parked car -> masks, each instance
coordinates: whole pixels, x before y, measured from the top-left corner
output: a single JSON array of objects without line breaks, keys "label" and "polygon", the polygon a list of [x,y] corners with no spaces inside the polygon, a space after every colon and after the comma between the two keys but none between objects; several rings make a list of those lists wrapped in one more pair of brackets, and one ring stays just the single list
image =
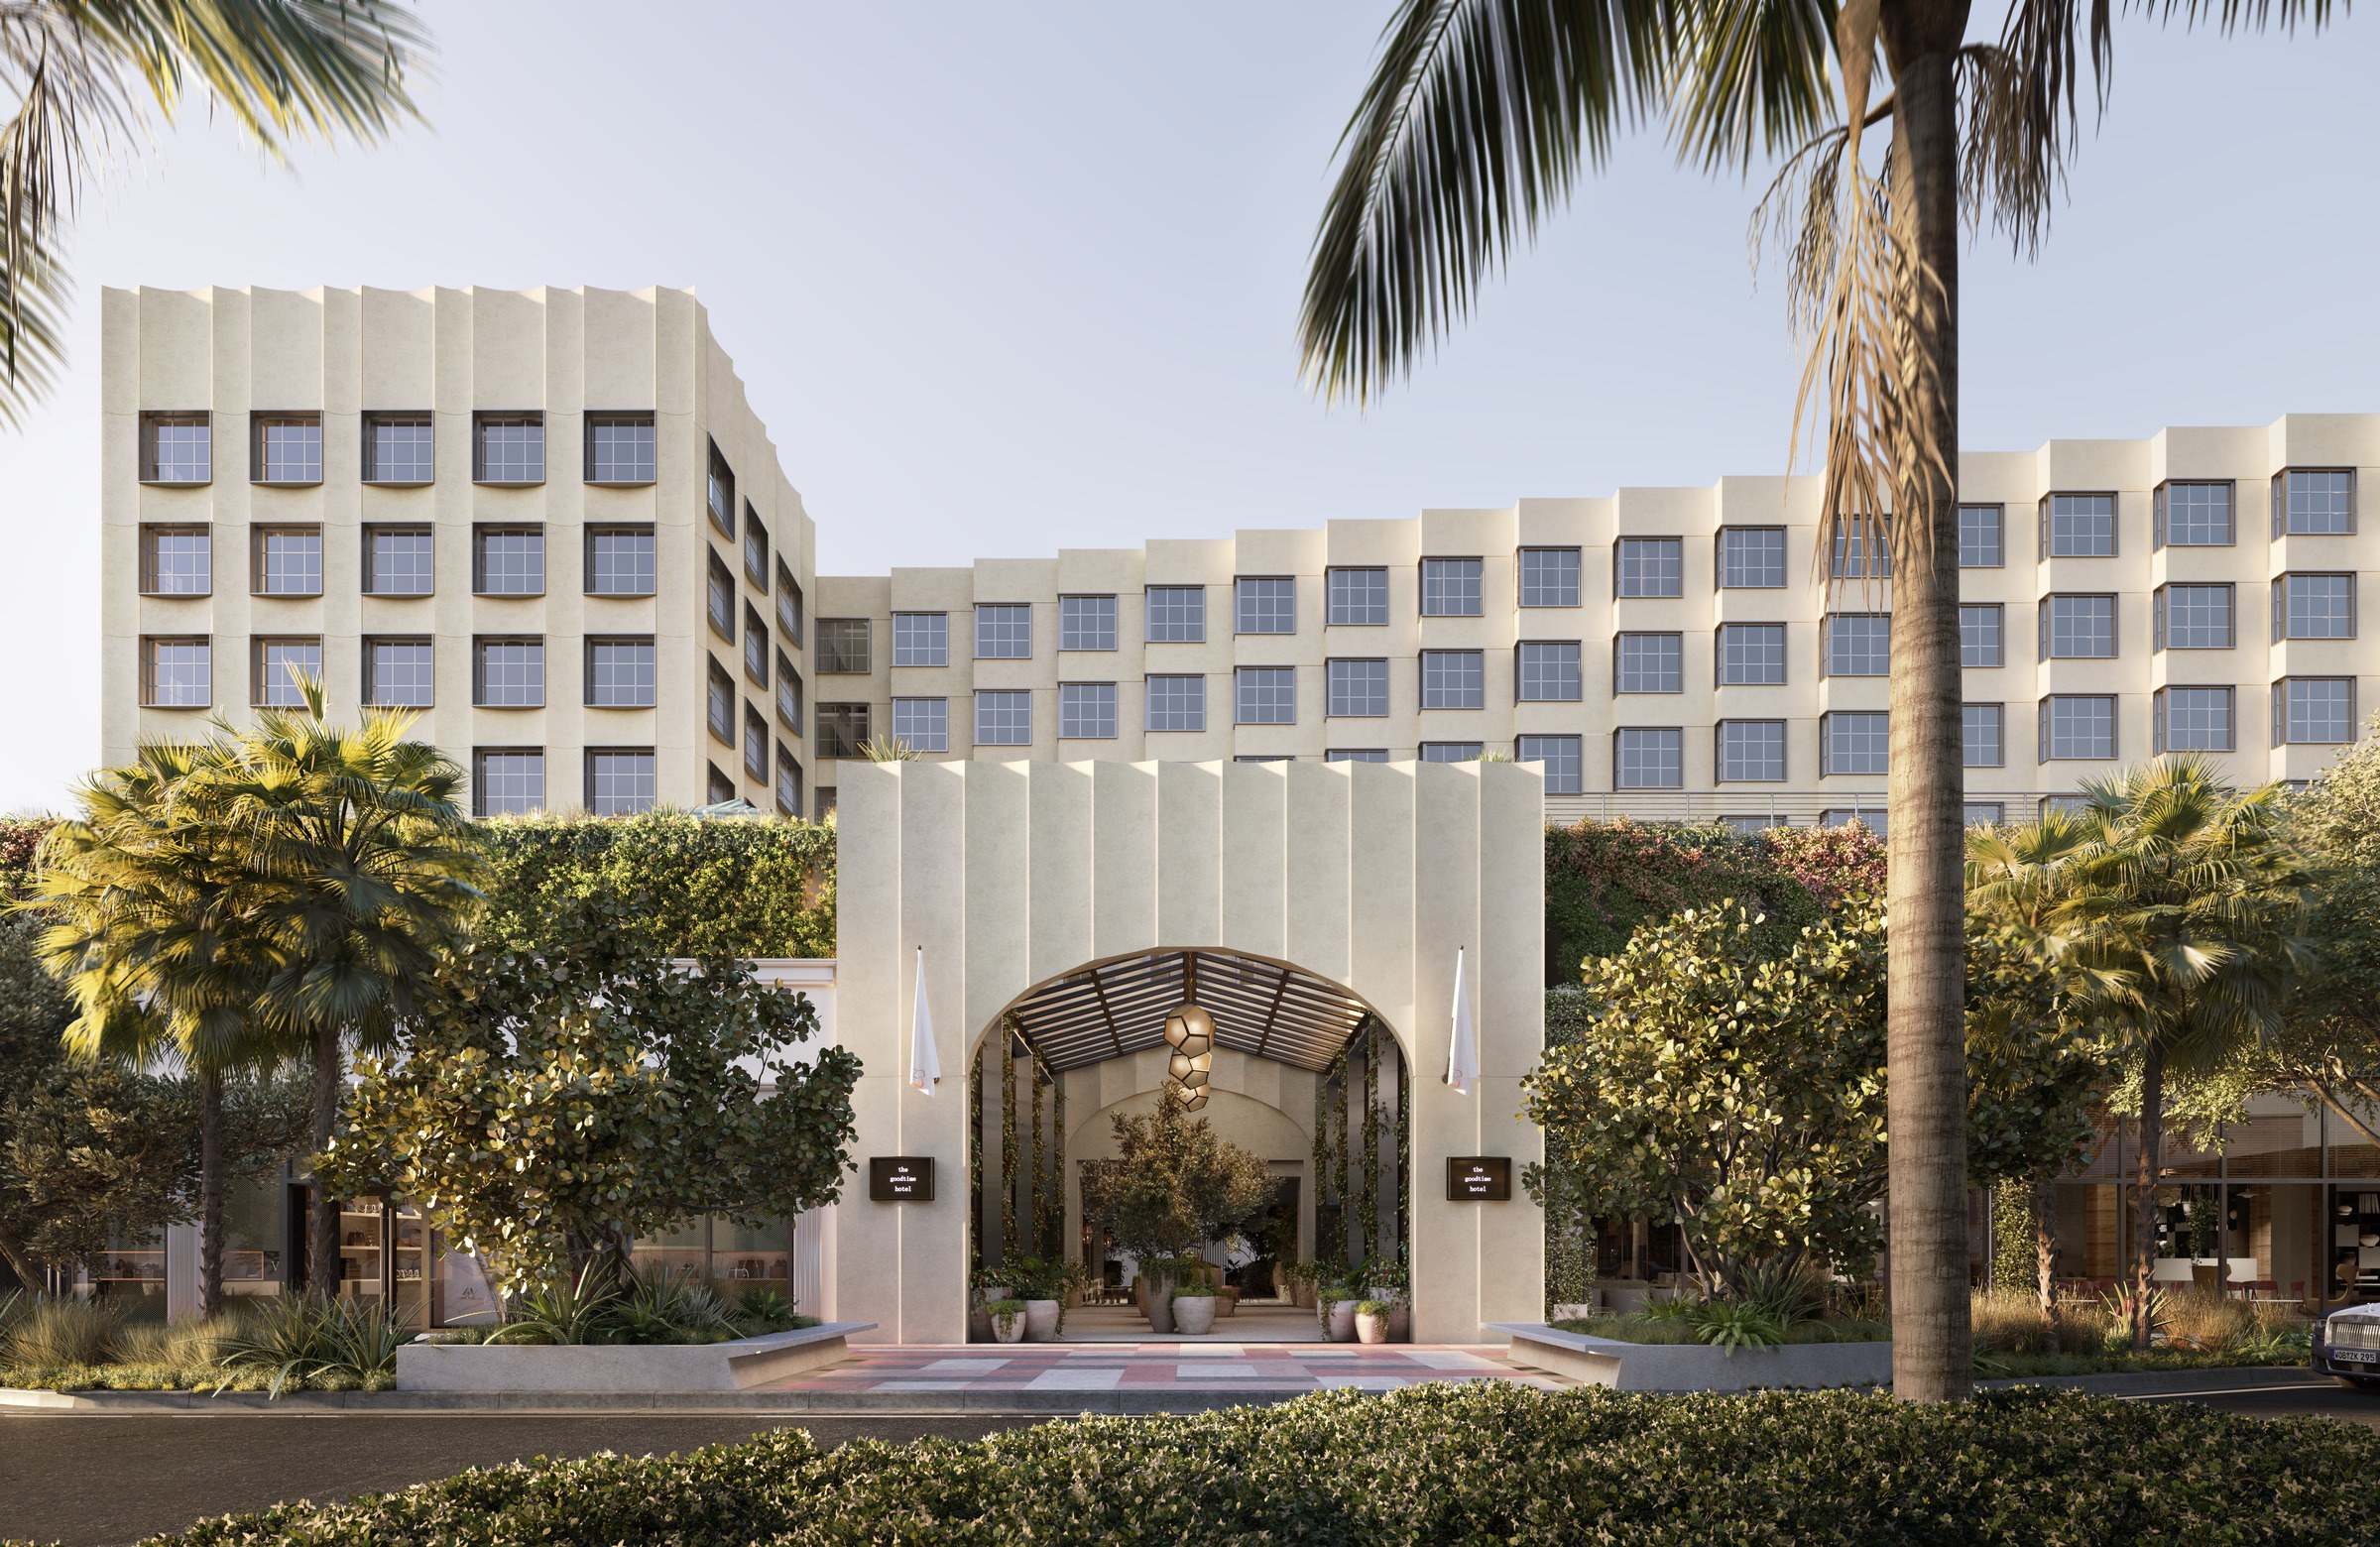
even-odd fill
[{"label": "parked car", "polygon": [[2330,1374],[2343,1385],[2380,1394],[2380,1303],[2346,1307],[2315,1321],[2310,1365],[2315,1371]]}]

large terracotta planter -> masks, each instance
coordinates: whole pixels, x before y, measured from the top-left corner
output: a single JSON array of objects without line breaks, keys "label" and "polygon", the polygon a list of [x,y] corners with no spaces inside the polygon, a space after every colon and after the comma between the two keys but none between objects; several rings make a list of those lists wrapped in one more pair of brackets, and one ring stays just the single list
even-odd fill
[{"label": "large terracotta planter", "polygon": [[1062,1309],[1061,1303],[1055,1299],[1027,1299],[1024,1317],[1026,1342],[1048,1342],[1057,1340],[1057,1329]]},{"label": "large terracotta planter", "polygon": [[1212,1332],[1217,1313],[1218,1297],[1211,1295],[1183,1295],[1174,1297],[1171,1302],[1175,1330],[1184,1335],[1203,1335]]}]

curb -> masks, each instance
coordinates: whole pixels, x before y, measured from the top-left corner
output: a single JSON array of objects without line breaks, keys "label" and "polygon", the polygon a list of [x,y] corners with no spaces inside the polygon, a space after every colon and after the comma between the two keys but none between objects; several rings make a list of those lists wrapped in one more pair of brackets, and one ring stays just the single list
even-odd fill
[{"label": "curb", "polygon": [[2073,1390],[2118,1397],[2184,1396],[2244,1390],[2328,1388],[2330,1377],[2313,1372],[2308,1367],[2244,1366],[2184,1370],[2158,1371],[2116,1371],[2070,1375],[2044,1375],[1976,1380],[1976,1388],[2004,1389],[2026,1387]]},{"label": "curb", "polygon": [[781,1413],[835,1415],[1120,1415],[1201,1411],[1247,1405],[1267,1405],[1314,1393],[1307,1387],[1201,1392],[993,1391],[905,1392],[761,1391],[745,1392],[291,1392],[276,1400],[258,1392],[111,1391],[60,1392],[0,1389],[0,1411],[129,1414],[184,1413],[211,1416],[258,1414],[324,1416],[361,1414],[456,1414],[550,1415]]}]

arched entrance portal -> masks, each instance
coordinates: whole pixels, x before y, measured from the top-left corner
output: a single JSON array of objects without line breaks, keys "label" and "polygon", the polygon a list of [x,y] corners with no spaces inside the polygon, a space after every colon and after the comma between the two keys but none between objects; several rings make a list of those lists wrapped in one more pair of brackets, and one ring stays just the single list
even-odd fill
[{"label": "arched entrance portal", "polygon": [[[1085,1182],[1094,1167],[1117,1164],[1116,1117],[1149,1113],[1169,1084],[1185,1091],[1195,1116],[1220,1137],[1264,1159],[1275,1180],[1274,1204],[1203,1249],[1247,1316],[1230,1329],[1234,1337],[1313,1337],[1313,1318],[1292,1311],[1294,1263],[1321,1263],[1335,1275],[1371,1261],[1375,1280],[1403,1280],[1410,1242],[1409,1090],[1405,1058],[1378,1012],[1345,987],[1283,960],[1208,947],[1132,952],[1066,972],[1026,990],[986,1027],[970,1070],[970,1264],[979,1283],[1023,1257],[1077,1262],[1089,1285],[1081,1315],[1069,1314],[1069,1336],[1150,1337],[1138,1313],[1137,1265],[1087,1212]],[[1199,1030],[1167,1040],[1168,1014],[1191,1004],[1211,1016],[1211,1051]],[[978,1339],[988,1332],[980,1315],[970,1326]]]}]

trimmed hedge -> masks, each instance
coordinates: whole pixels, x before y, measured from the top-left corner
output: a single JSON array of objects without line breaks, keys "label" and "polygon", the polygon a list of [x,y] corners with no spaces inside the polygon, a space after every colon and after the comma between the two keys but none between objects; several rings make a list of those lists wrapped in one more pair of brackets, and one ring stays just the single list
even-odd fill
[{"label": "trimmed hedge", "polygon": [[1996,1392],[1962,1406],[1919,1407],[1849,1392],[1655,1397],[1488,1382],[1424,1385],[1377,1397],[1335,1391],[1268,1408],[1050,1423],[974,1442],[857,1443],[826,1453],[796,1430],[667,1458],[595,1458],[495,1467],[391,1494],[211,1521],[156,1541],[178,1547],[727,1543],[1335,1543],[1923,1544],[2342,1544],[2372,1539],[2368,1480],[2380,1466],[2380,1434],[2343,1422],[2251,1420],[2186,1404],[2134,1404],[2071,1394]]}]

